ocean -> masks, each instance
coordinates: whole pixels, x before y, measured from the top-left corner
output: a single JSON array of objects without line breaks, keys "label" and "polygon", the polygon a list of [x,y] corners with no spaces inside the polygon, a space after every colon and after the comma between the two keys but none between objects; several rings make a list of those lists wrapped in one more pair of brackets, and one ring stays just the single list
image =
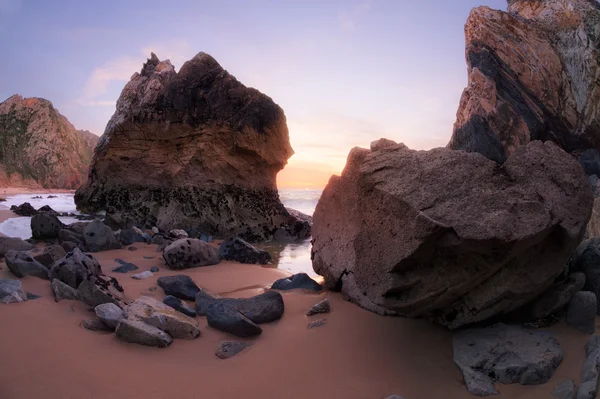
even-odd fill
[{"label": "ocean", "polygon": [[[271,243],[263,243],[257,246],[271,253],[274,262],[268,267],[274,267],[294,273],[304,272],[315,277],[310,256],[311,246],[309,240],[301,242],[287,244]],[[8,209],[13,205],[19,205],[27,201],[36,209],[48,204],[55,211],[79,214],[75,206],[73,194],[33,194],[21,194],[7,197],[5,202],[0,203],[0,208]],[[321,194],[321,190],[283,189],[279,191],[281,201],[286,207],[291,208],[312,216]],[[31,238],[30,217],[15,217],[0,223],[0,233],[7,236],[16,237],[26,239]],[[69,217],[58,217],[65,224],[77,222],[77,218]]]}]

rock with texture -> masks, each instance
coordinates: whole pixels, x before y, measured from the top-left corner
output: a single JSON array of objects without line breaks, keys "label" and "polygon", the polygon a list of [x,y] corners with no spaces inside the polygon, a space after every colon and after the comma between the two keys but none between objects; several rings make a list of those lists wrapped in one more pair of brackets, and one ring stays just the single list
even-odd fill
[{"label": "rock with texture", "polygon": [[47,267],[51,267],[55,262],[63,258],[67,253],[62,246],[58,245],[51,245],[41,249],[43,250],[36,249],[29,251],[31,257],[43,265]]},{"label": "rock with texture", "polygon": [[180,239],[173,242],[164,249],[163,257],[168,267],[174,270],[180,270],[195,267],[214,265],[220,263],[219,249],[205,242],[198,239],[191,239]]},{"label": "rock with texture", "polygon": [[245,264],[260,264],[264,265],[269,263],[271,260],[271,256],[267,251],[261,250],[255,247],[238,237],[236,237],[222,243],[219,248],[219,254],[222,259],[239,262]]},{"label": "rock with texture", "polygon": [[449,144],[450,148],[478,152],[497,162],[503,162],[514,153],[517,148],[533,140],[552,141],[567,151],[575,153],[590,149],[600,149],[600,40],[600,4],[595,0],[545,0],[541,1],[509,0],[508,13],[483,7],[472,10],[465,27],[466,47],[469,79],[458,109],[453,135]]},{"label": "rock with texture", "polygon": [[307,329],[311,329],[320,327],[325,325],[327,321],[327,319],[319,319],[311,322],[307,325]]},{"label": "rock with texture", "polygon": [[99,220],[95,220],[89,223],[88,223],[83,233],[86,245],[89,251],[96,252],[114,249],[119,249],[122,247],[111,228],[106,225]]},{"label": "rock with texture", "polygon": [[185,300],[195,300],[196,296],[200,289],[190,277],[186,275],[177,275],[173,276],[166,276],[158,278],[157,283],[159,287],[163,289],[166,295],[170,295]]},{"label": "rock with texture", "polygon": [[575,294],[583,289],[586,279],[584,274],[580,272],[574,272],[568,276],[568,278],[554,284],[543,294],[529,305],[529,310],[528,315],[533,320],[538,320],[547,317],[564,309],[569,303]]},{"label": "rock with texture", "polygon": [[586,355],[583,366],[581,378],[581,382],[577,390],[576,399],[595,399],[597,394],[600,375],[600,336],[596,335],[589,339],[585,347]]},{"label": "rock with texture", "polygon": [[[596,299],[600,298],[600,237],[595,237],[584,241],[578,246],[569,263],[569,268],[571,271],[584,273],[586,278],[583,290],[592,292],[596,295]],[[597,310],[600,310],[600,304],[598,304]]]},{"label": "rock with texture", "polygon": [[22,204],[17,206],[15,205],[11,206],[10,210],[16,214],[20,216],[33,216],[38,214],[38,212],[30,203],[26,202]]},{"label": "rock with texture", "polygon": [[214,354],[221,359],[227,359],[232,357],[236,355],[248,347],[252,346],[252,343],[248,342],[232,341],[222,341]]},{"label": "rock with texture", "polygon": [[478,154],[439,148],[428,151],[414,151],[401,144],[388,144],[382,148],[376,143],[372,144],[376,151],[356,148],[352,150],[342,175],[331,178],[318,203],[313,218],[313,269],[323,277],[328,288],[341,291],[352,301],[367,309],[383,314],[399,314],[411,317],[427,317],[452,328],[488,319],[493,316],[515,310],[541,295],[563,271],[564,266],[583,236],[590,215],[592,198],[588,183],[577,161],[552,143],[535,141],[520,147],[502,166]]},{"label": "rock with texture", "polygon": [[180,299],[175,297],[176,296],[168,295],[163,299],[163,303],[182,313],[187,316],[192,317],[197,317],[196,311]]},{"label": "rock with texture", "polygon": [[35,215],[31,218],[30,225],[32,232],[32,237],[35,239],[53,239],[58,238],[59,232],[63,227],[63,223],[53,214],[44,212],[39,214]]},{"label": "rock with texture", "polygon": [[0,104],[0,180],[0,187],[37,187],[75,189],[84,183],[87,171],[98,137],[88,132],[76,130],[71,123],[54,108],[51,102],[41,98],[25,98],[15,95]]},{"label": "rock with texture", "polygon": [[77,295],[77,290],[66,284],[58,279],[54,278],[51,283],[51,287],[54,295],[55,301],[58,302],[64,299],[67,300],[77,300],[79,299]]},{"label": "rock with texture", "polygon": [[504,384],[519,383],[523,385],[534,385],[546,383],[550,378],[563,359],[563,352],[559,343],[551,333],[524,329],[518,326],[497,324],[490,327],[463,330],[455,333],[453,337],[454,363],[461,369],[470,393],[482,396],[481,393],[488,391],[493,380]]},{"label": "rock with texture", "polygon": [[595,325],[597,309],[597,300],[596,296],[593,292],[585,291],[576,292],[567,308],[566,317],[566,322],[570,325],[578,330],[588,334],[593,334],[595,331]]},{"label": "rock with texture", "polygon": [[309,311],[305,312],[307,316],[311,316],[316,314],[325,313],[329,313],[330,311],[330,303],[328,299],[327,298],[315,304]]},{"label": "rock with texture", "polygon": [[111,303],[121,308],[124,308],[123,297],[123,289],[115,278],[102,275],[98,276],[88,275],[79,285],[77,289],[77,298],[81,301],[92,307],[107,303]]},{"label": "rock with texture", "polygon": [[142,296],[134,301],[123,309],[123,318],[131,320],[138,320],[161,330],[169,334],[172,338],[193,339],[199,337],[200,333],[198,322],[192,318],[183,314],[155,299],[147,296]]},{"label": "rock with texture", "polygon": [[5,262],[10,271],[17,277],[22,278],[28,275],[34,276],[48,280],[49,278],[49,269],[32,258],[28,252],[9,250],[5,256]]},{"label": "rock with texture", "polygon": [[167,347],[172,343],[173,339],[171,336],[162,330],[137,319],[127,319],[123,318],[119,323],[116,330],[117,337],[126,342],[130,343],[134,343],[147,346],[153,346],[161,348]]},{"label": "rock with texture", "polygon": [[226,71],[209,54],[199,53],[177,72],[168,60],[162,62],[153,54],[139,73],[135,73],[122,92],[113,115],[95,152],[87,182],[77,190],[75,201],[79,209],[86,212],[104,210],[113,220],[130,221],[141,228],[156,226],[162,230],[199,228],[208,234],[222,236],[239,236],[250,241],[269,238],[277,228],[292,226],[296,219],[290,215],[280,202],[276,186],[276,176],[292,153],[284,111],[267,96],[252,88],[247,88]]},{"label": "rock with texture", "polygon": [[7,304],[19,302],[23,302],[28,300],[26,292],[23,289],[22,282],[18,280],[0,279],[0,303]]},{"label": "rock with texture", "polygon": [[102,274],[102,270],[98,261],[92,256],[82,252],[77,248],[70,252],[63,258],[56,262],[51,269],[51,278],[57,279],[75,289],[77,289],[83,280],[90,276],[98,276]]},{"label": "rock with texture", "polygon": [[130,229],[122,229],[119,234],[119,240],[121,244],[125,246],[133,244],[137,242],[146,242],[145,238],[133,228],[128,228]]},{"label": "rock with texture", "polygon": [[112,303],[106,303],[98,305],[94,309],[96,315],[107,325],[112,329],[116,329],[118,324],[120,320],[123,316],[123,310],[119,307]]},{"label": "rock with texture", "polygon": [[98,318],[94,318],[92,319],[88,319],[81,321],[80,326],[88,330],[92,331],[109,332],[114,331],[114,328],[109,327],[109,326],[100,319]]},{"label": "rock with texture", "polygon": [[21,251],[27,251],[33,249],[34,245],[30,244],[30,243],[19,238],[13,237],[0,237],[0,258],[4,257],[6,253],[10,250]]},{"label": "rock with texture", "polygon": [[322,289],[321,285],[316,282],[305,273],[299,273],[291,276],[287,278],[283,278],[276,281],[272,284],[272,289],[283,290],[300,289],[304,289],[313,291],[320,292]]},{"label": "rock with texture", "polygon": [[557,383],[555,387],[552,392],[553,399],[576,399],[575,394],[576,396],[576,388],[575,384],[572,380],[564,379]]}]

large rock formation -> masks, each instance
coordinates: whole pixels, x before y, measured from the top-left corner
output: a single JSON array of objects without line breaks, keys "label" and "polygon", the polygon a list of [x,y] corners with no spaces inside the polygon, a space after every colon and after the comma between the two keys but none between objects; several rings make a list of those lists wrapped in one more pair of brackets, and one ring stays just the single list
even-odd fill
[{"label": "large rock formation", "polygon": [[93,152],[98,137],[88,132],[77,131],[71,123],[55,109],[50,101],[40,98],[25,98],[15,95],[0,104],[0,186],[23,186],[74,189],[83,184]]},{"label": "large rock formation", "polygon": [[465,27],[469,80],[460,103],[453,135],[449,144],[450,148],[478,152],[497,162],[504,162],[516,149],[532,140],[551,140],[569,152],[576,153],[589,149],[600,150],[600,4],[595,0],[509,0],[508,13],[480,6],[472,11]]},{"label": "large rock formation", "polygon": [[94,155],[87,182],[77,192],[75,198],[78,208],[83,211],[107,210],[108,217],[125,227],[132,223],[142,226],[157,226],[164,230],[198,227],[207,233],[223,236],[236,234],[252,241],[271,236],[277,228],[290,226],[296,222],[280,203],[276,188],[275,177],[293,153],[283,110],[267,96],[252,88],[247,88],[226,71],[209,54],[199,53],[176,73],[169,61],[160,61],[154,54],[124,88],[117,103],[117,110],[109,122]]},{"label": "large rock formation", "polygon": [[591,212],[592,195],[581,167],[575,159],[551,142],[535,141],[516,149],[502,166],[479,154],[440,148],[427,151],[415,151],[387,140],[372,143],[371,150],[356,148],[352,150],[342,175],[331,178],[320,199],[313,217],[313,266],[329,288],[340,290],[351,300],[368,309],[383,314],[400,314],[412,317],[426,317],[453,328],[514,310],[543,293],[564,269],[566,262],[583,236]]}]

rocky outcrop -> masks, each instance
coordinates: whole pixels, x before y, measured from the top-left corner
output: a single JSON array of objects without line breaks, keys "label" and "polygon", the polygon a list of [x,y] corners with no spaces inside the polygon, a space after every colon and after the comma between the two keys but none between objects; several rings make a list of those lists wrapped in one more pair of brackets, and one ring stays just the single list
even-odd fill
[{"label": "rocky outcrop", "polygon": [[156,225],[162,230],[198,228],[206,233],[221,236],[239,236],[248,240],[260,240],[271,236],[278,227],[294,227],[296,221],[282,205],[277,194],[275,177],[293,153],[283,110],[267,96],[252,88],[247,88],[226,71],[208,54],[200,53],[183,65],[178,73],[168,60],[161,62],[154,54],[125,86],[117,103],[117,107],[95,152],[87,181],[76,193],[75,200],[79,209],[85,212],[107,210],[107,217],[124,228],[133,225],[149,228]]},{"label": "rocky outcrop", "polygon": [[413,151],[402,145],[373,143],[374,151],[356,148],[352,150],[341,177],[333,176],[322,194],[313,217],[313,267],[330,289],[341,290],[349,299],[370,310],[383,314],[400,314],[412,317],[427,317],[452,328],[479,321],[519,308],[542,294],[564,270],[565,264],[582,238],[590,216],[592,197],[587,181],[578,162],[551,142],[536,141],[517,149],[502,166],[478,154],[441,148],[425,151]]},{"label": "rocky outcrop", "polygon": [[55,109],[50,101],[40,98],[25,98],[15,95],[0,104],[0,186],[24,186],[75,189],[84,183],[97,137],[91,134],[77,131],[70,122]]},{"label": "rocky outcrop", "polygon": [[533,140],[551,140],[567,151],[576,153],[589,149],[600,149],[600,7],[596,0],[509,0],[508,12],[493,10],[487,7],[479,7],[472,11],[465,26],[466,50],[469,78],[458,109],[453,135],[449,144],[450,148],[478,152],[497,162],[503,162],[519,147]]}]

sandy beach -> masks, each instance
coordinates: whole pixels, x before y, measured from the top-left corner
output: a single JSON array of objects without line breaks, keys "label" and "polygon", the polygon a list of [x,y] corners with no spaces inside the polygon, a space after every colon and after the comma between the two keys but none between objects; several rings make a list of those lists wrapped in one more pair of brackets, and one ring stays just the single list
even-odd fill
[{"label": "sandy beach", "polygon": [[[0,398],[5,399],[43,398],[52,399],[95,399],[232,398],[312,398],[379,399],[395,393],[410,399],[455,398],[472,398],[463,385],[461,374],[452,362],[451,332],[422,320],[378,316],[343,300],[338,293],[282,292],[286,308],[282,320],[261,326],[264,331],[252,347],[228,360],[220,360],[214,353],[220,341],[238,338],[208,327],[204,317],[198,317],[202,335],[193,341],[177,340],[167,349],[157,349],[122,342],[112,333],[91,332],[79,326],[80,321],[95,316],[84,303],[72,301],[55,302],[48,281],[29,276],[22,280],[26,290],[42,297],[28,302],[1,306],[0,349],[3,358],[13,360],[0,363]],[[149,290],[160,276],[180,274],[167,269],[155,245],[135,244],[139,251],[115,250],[93,254],[101,263],[105,273],[117,278],[124,287],[127,301],[146,294],[161,300],[164,295],[160,288],[153,292]],[[184,270],[199,286],[227,297],[248,297],[259,293],[286,273],[279,270],[222,261],[219,265]],[[539,386],[497,385],[501,398],[548,398],[556,382],[567,377],[579,382],[585,343],[589,337],[563,324],[552,327],[565,350],[565,358],[549,383]],[[115,258],[132,262],[144,271],[156,265],[161,270],[153,277],[140,281],[132,279],[129,274],[111,273],[111,269],[118,265]],[[325,296],[331,300],[332,312],[324,316],[328,322],[322,327],[308,330],[306,325],[320,316],[307,317],[304,312]],[[15,278],[0,262],[0,278]]]}]

